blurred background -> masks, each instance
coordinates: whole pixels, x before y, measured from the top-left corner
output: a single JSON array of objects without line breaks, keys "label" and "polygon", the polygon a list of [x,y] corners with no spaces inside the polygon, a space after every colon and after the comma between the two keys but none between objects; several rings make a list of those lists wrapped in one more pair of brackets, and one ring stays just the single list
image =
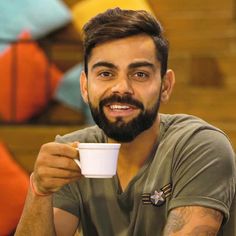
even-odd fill
[{"label": "blurred background", "polygon": [[[55,134],[63,134],[92,124],[92,120],[87,106],[80,97],[79,78],[82,69],[83,57],[81,38],[81,30],[84,23],[93,16],[109,8],[116,7],[135,9],[146,9],[155,15],[163,25],[170,44],[169,68],[173,69],[176,74],[176,85],[170,102],[160,108],[162,113],[186,113],[198,116],[225,131],[232,141],[234,148],[236,147],[236,43],[236,0],[221,1],[217,0],[116,0],[15,0],[10,1],[0,1],[0,173],[3,177],[0,183],[0,187],[7,197],[0,199],[6,211],[0,209],[0,222],[5,219],[0,228],[5,227],[4,231],[0,232],[0,236],[7,235],[13,232],[21,211],[28,184],[28,175],[32,170],[39,149],[42,144],[54,140]],[[15,214],[5,217],[11,206]],[[15,203],[9,203],[9,196],[12,196]],[[15,192],[19,192],[17,200]]]}]

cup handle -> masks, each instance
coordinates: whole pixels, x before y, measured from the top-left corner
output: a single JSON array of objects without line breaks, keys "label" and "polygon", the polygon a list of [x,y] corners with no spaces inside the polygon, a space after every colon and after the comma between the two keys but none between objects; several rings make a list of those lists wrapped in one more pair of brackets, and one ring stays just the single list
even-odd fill
[{"label": "cup handle", "polygon": [[80,168],[81,168],[81,164],[79,160],[77,159],[73,159]]}]

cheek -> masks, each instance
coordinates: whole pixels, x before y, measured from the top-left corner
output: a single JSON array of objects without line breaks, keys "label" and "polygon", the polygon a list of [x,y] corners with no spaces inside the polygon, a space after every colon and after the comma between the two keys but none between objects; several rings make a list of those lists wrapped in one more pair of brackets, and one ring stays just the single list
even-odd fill
[{"label": "cheek", "polygon": [[157,102],[159,98],[160,91],[159,87],[158,89],[152,88],[151,87],[148,89],[143,89],[143,91],[142,102],[145,107],[148,108],[152,107]]},{"label": "cheek", "polygon": [[92,83],[88,85],[88,94],[89,102],[94,106],[98,106],[99,104],[99,103],[104,96],[106,90],[104,86],[99,86],[99,85],[95,83]]},{"label": "cheek", "polygon": [[88,97],[89,103],[93,105],[93,106],[97,106],[99,102],[98,99],[99,101],[98,97],[98,93],[91,90],[88,90]]}]

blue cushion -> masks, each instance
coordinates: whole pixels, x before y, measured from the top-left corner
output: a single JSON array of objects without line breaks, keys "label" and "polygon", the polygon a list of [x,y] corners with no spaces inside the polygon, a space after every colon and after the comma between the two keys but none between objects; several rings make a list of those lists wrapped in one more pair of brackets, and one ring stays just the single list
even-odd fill
[{"label": "blue cushion", "polygon": [[22,31],[28,31],[35,40],[61,27],[71,21],[72,16],[70,11],[62,1],[58,0],[2,0],[0,3],[0,52],[5,48],[7,44],[2,41],[5,40],[15,40]]},{"label": "blue cushion", "polygon": [[81,111],[85,114],[86,118],[86,122],[91,124],[93,122],[90,111],[89,106],[84,102],[80,92],[80,84],[79,79],[80,81],[80,75],[83,69],[83,65],[82,64],[78,64],[64,74],[63,78],[61,79],[54,95],[55,99],[65,104],[73,109],[80,111]]}]

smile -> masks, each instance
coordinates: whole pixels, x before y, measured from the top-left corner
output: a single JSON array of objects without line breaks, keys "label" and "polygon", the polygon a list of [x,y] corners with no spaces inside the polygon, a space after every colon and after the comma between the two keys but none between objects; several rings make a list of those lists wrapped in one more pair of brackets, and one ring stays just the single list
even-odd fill
[{"label": "smile", "polygon": [[107,104],[104,108],[105,114],[109,117],[126,117],[133,116],[137,115],[137,111],[139,111],[139,109],[133,105],[125,104],[113,103],[115,104]]},{"label": "smile", "polygon": [[131,109],[131,107],[127,105],[111,105],[108,107],[112,110],[126,110]]}]

